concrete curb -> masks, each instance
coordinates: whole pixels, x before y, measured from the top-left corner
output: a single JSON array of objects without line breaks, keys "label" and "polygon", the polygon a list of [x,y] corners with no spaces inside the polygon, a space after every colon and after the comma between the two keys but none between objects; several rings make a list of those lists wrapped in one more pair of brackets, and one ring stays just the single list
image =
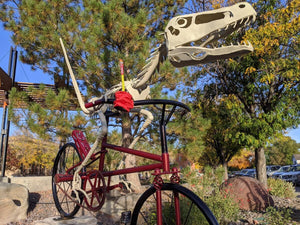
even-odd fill
[{"label": "concrete curb", "polygon": [[27,176],[25,177],[2,177],[0,178],[0,182],[11,183],[20,184],[25,186],[29,191],[30,192],[47,191],[52,189],[52,177],[50,176]]}]

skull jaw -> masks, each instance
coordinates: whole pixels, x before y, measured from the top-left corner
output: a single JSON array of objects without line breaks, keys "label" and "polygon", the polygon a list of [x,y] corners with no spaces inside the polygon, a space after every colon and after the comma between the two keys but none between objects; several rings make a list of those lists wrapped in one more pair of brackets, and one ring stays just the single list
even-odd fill
[{"label": "skull jaw", "polygon": [[253,48],[251,44],[249,45],[245,45],[227,46],[219,48],[211,49],[200,47],[177,47],[176,49],[169,51],[169,59],[171,63],[174,67],[181,67],[214,62],[218,60],[231,58],[239,56],[253,52]]}]

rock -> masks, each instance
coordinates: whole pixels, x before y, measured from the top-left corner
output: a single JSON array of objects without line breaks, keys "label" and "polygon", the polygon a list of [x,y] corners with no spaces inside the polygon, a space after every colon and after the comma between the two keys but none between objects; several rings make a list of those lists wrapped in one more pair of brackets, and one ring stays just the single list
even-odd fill
[{"label": "rock", "polygon": [[10,222],[13,222],[28,218],[27,217],[27,213],[29,205],[29,193],[28,189],[24,186],[19,184],[8,183],[0,182],[0,194],[1,192],[0,199],[0,224],[6,224]]},{"label": "rock", "polygon": [[97,225],[97,220],[95,217],[91,216],[82,216],[80,217],[75,217],[71,219],[62,219],[59,217],[50,217],[43,220],[36,221],[32,224],[35,225],[87,225],[85,224],[93,225]]},{"label": "rock", "polygon": [[259,211],[265,211],[266,208],[270,206],[274,206],[274,202],[272,198],[267,191],[259,181],[255,179],[250,177],[246,177],[242,176],[243,177],[236,177],[228,179],[227,181],[223,183],[221,188],[233,198],[235,202],[239,204],[240,209],[244,210]]},{"label": "rock", "polygon": [[111,215],[114,217],[119,219],[121,217],[121,213],[127,211],[132,211],[137,201],[140,196],[140,194],[131,193],[120,197],[108,199],[105,203],[101,209],[101,212]]}]

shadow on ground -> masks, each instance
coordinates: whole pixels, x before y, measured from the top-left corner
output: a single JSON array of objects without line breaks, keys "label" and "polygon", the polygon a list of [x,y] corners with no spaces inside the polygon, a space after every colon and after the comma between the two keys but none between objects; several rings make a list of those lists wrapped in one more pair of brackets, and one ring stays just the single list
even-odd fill
[{"label": "shadow on ground", "polygon": [[36,207],[36,206],[39,201],[41,197],[42,196],[38,193],[33,192],[29,193],[29,205],[28,212],[29,212],[33,211]]}]

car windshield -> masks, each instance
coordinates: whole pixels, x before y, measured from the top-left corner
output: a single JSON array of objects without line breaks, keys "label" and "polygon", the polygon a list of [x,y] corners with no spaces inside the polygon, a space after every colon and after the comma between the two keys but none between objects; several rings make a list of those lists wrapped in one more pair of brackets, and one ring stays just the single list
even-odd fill
[{"label": "car windshield", "polygon": [[248,170],[244,173],[246,174],[250,174],[254,172],[254,170],[250,169],[252,170]]},{"label": "car windshield", "polygon": [[286,172],[290,170],[292,168],[290,167],[281,167],[281,171]]},{"label": "car windshield", "polygon": [[294,166],[294,170],[292,171],[300,171],[300,165],[296,166]]},{"label": "car windshield", "polygon": [[269,172],[277,170],[279,168],[276,166],[267,166],[267,171]]}]

